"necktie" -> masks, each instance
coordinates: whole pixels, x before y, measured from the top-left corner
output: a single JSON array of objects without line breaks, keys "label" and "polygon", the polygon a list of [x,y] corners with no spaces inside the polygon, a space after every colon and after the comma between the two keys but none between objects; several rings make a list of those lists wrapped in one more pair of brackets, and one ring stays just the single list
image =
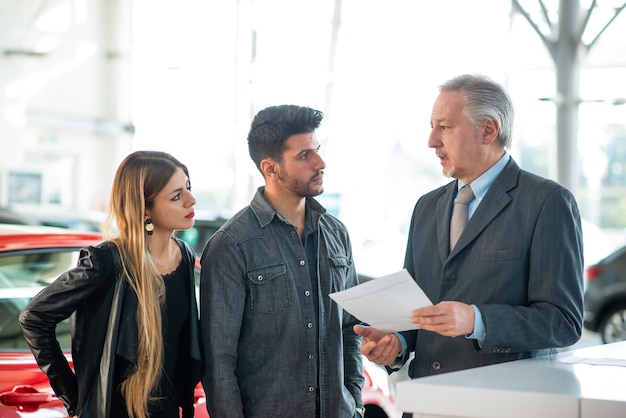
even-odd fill
[{"label": "necktie", "polygon": [[473,200],[474,196],[473,192],[470,186],[466,185],[459,190],[456,200],[450,226],[450,250],[452,251],[468,221],[468,205]]}]

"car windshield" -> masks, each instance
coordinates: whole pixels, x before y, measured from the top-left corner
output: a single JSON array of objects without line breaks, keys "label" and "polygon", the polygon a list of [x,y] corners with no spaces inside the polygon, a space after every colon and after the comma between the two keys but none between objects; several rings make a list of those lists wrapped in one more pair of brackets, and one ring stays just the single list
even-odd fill
[{"label": "car windshield", "polygon": [[[78,259],[78,249],[44,249],[24,251],[0,254],[0,350],[7,349],[28,349],[23,337],[18,322],[19,314],[39,291],[58,277],[61,273],[74,267]],[[69,350],[70,346],[70,324],[69,319],[57,324],[57,336],[63,348]]]}]

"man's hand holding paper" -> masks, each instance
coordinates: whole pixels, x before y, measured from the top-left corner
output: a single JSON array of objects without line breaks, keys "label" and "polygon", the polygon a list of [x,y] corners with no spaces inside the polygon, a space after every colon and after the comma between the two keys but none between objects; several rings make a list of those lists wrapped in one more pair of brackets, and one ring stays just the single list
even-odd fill
[{"label": "man's hand holding paper", "polygon": [[416,329],[415,325],[411,323],[412,312],[416,309],[432,305],[432,303],[410,275],[406,269],[401,271],[370,281],[340,292],[332,293],[328,295],[347,311],[361,321],[381,331],[402,331]]}]

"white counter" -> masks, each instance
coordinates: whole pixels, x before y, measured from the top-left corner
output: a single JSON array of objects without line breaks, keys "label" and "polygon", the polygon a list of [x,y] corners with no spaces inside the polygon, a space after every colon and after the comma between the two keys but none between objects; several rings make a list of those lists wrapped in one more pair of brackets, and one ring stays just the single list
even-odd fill
[{"label": "white counter", "polygon": [[[585,362],[602,362],[605,358],[609,364],[615,364],[614,358],[626,364],[626,341],[613,344],[594,346],[533,359],[522,360],[405,381],[397,384],[397,403],[400,410],[414,413],[414,418],[447,418],[452,417],[483,418],[626,418],[626,366],[586,364]],[[574,358],[582,360],[577,363],[566,363]]]}]

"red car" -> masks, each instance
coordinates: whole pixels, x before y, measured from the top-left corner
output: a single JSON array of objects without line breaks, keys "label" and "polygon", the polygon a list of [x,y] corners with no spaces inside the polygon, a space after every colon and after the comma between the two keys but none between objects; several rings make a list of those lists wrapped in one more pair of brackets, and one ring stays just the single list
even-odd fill
[{"label": "red car", "polygon": [[[0,418],[47,417],[67,417],[67,411],[51,390],[46,376],[41,372],[23,338],[18,322],[19,314],[33,296],[63,273],[76,265],[80,248],[100,243],[102,239],[98,233],[80,232],[65,229],[16,225],[0,224]],[[392,388],[385,371],[365,359],[365,381],[363,396],[366,407],[366,418],[389,418],[397,416]],[[70,324],[68,319],[57,326],[57,336],[62,346],[67,350],[70,361]],[[196,388],[195,417],[208,418],[203,389],[199,384]],[[199,263],[196,268],[199,274]]]}]

